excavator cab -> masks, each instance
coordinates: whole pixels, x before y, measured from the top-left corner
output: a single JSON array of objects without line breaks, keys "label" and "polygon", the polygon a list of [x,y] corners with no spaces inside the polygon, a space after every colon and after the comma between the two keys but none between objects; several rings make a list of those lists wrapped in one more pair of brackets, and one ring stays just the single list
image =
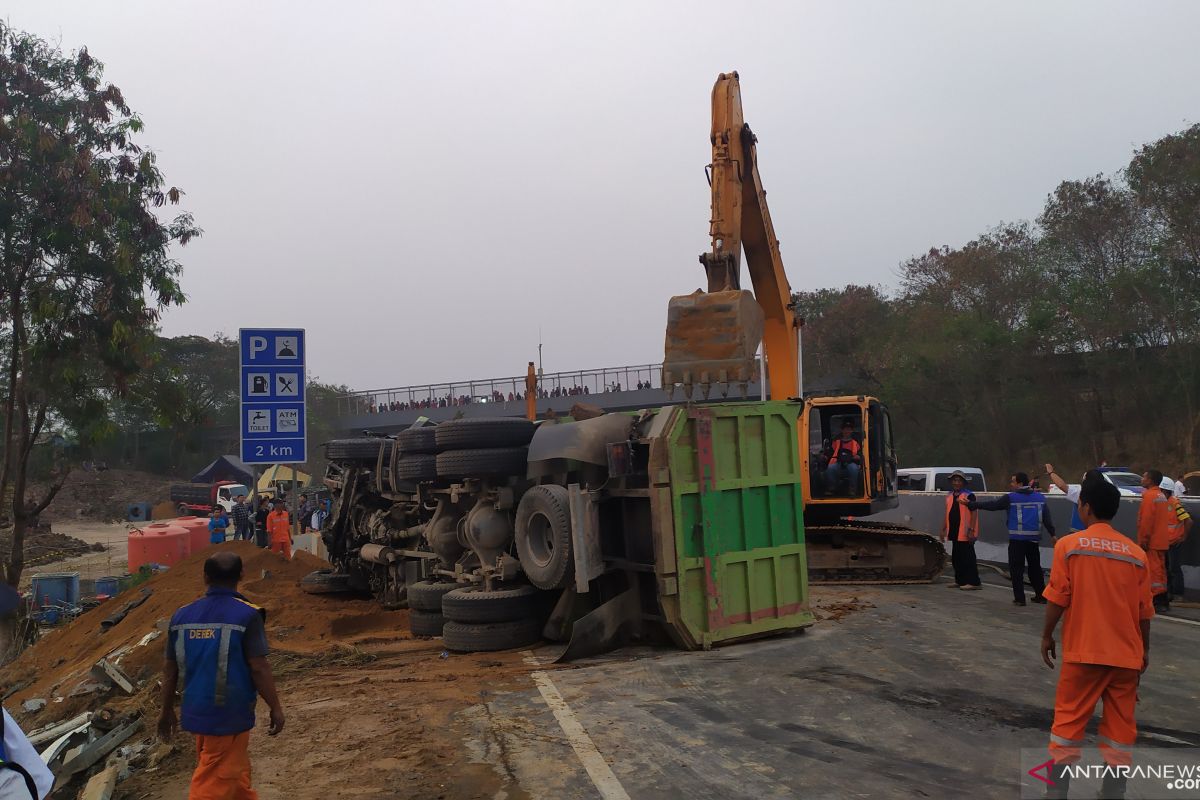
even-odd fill
[{"label": "excavator cab", "polygon": [[801,453],[804,460],[804,498],[808,517],[822,520],[863,516],[897,506],[897,462],[892,441],[890,418],[886,407],[875,398],[860,396],[807,398],[801,420]]}]

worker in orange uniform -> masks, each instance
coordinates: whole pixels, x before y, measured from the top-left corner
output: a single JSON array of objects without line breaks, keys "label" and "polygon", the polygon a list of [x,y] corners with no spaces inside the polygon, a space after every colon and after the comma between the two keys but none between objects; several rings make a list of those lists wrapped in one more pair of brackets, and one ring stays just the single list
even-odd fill
[{"label": "worker in orange uniform", "polygon": [[269,549],[280,553],[287,559],[291,559],[291,527],[289,517],[282,501],[276,499],[271,502],[272,510],[267,517],[267,531],[269,542]]},{"label": "worker in orange uniform", "polygon": [[1169,610],[1168,576],[1166,564],[1171,530],[1169,500],[1160,487],[1164,475],[1158,470],[1148,470],[1142,474],[1142,485],[1144,489],[1138,514],[1137,529],[1138,544],[1146,551],[1149,561],[1151,589],[1155,610],[1161,612]]},{"label": "worker in orange uniform", "polygon": [[[1150,589],[1150,577],[1145,551],[1109,525],[1120,505],[1119,489],[1101,478],[1090,478],[1080,487],[1079,512],[1087,528],[1060,539],[1055,546],[1049,585],[1043,594],[1048,601],[1041,643],[1042,659],[1052,669],[1056,651],[1054,632],[1061,618],[1063,622],[1062,666],[1057,687],[1049,750],[1054,762],[1045,796],[1066,799],[1070,778],[1066,767],[1079,760],[1086,727],[1099,700],[1104,700],[1098,745],[1108,766],[1129,765],[1136,737],[1135,708],[1139,680],[1149,663],[1150,620],[1154,615]],[[1106,775],[1100,797],[1124,798],[1125,778],[1114,774]]]},{"label": "worker in orange uniform", "polygon": [[1179,499],[1178,483],[1165,476],[1159,487],[1168,498],[1168,549],[1167,566],[1168,600],[1183,600],[1184,582],[1182,568],[1182,550],[1193,525],[1193,521],[1189,512]]},{"label": "worker in orange uniform", "polygon": [[[217,552],[204,562],[205,596],[175,612],[170,621],[162,679],[162,708],[157,726],[160,738],[169,742],[179,725],[195,736],[198,759],[187,795],[190,800],[258,800],[251,783],[251,764],[248,752],[250,731],[254,728],[256,700],[260,695],[270,709],[268,735],[275,736],[285,727],[284,714],[267,657],[268,647],[265,631],[265,611],[250,602],[236,590],[244,569],[240,556],[231,552]],[[175,716],[176,690],[180,685],[181,720]]]},{"label": "worker in orange uniform", "polygon": [[942,529],[943,539],[952,543],[952,561],[955,577],[953,587],[964,590],[982,590],[975,550],[975,542],[978,537],[978,512],[970,509],[967,504],[975,500],[975,494],[966,491],[967,478],[962,472],[955,470],[950,477],[951,490],[946,495],[946,509]]}]

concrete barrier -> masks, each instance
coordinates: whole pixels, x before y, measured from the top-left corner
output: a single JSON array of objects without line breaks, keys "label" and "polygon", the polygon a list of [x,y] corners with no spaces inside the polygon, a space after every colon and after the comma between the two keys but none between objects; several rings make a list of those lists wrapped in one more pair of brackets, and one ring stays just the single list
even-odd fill
[{"label": "concrete barrier", "polygon": [[[939,537],[945,508],[945,494],[940,492],[899,492],[900,504],[898,508],[865,518],[903,524]],[[1005,512],[980,511],[980,536],[975,549],[980,560],[1007,565],[1007,517]],[[1200,599],[1200,534],[1193,527],[1193,532],[1185,544],[1182,555],[1184,579],[1187,599]],[[1141,497],[1123,497],[1120,509],[1112,524],[1123,535],[1136,541],[1137,518]],[[1070,533],[1073,505],[1064,496],[1050,494],[1047,498],[1052,519],[1060,536]],[[1043,566],[1048,569],[1051,563],[1053,542],[1043,530],[1041,546]],[[1200,498],[1185,498],[1183,504],[1200,524]],[[975,495],[981,500],[997,498],[1004,493],[986,492]]]}]

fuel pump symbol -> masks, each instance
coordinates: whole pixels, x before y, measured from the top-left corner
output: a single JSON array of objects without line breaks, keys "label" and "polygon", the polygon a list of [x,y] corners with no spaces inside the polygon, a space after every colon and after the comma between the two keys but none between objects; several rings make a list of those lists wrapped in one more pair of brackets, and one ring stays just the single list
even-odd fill
[{"label": "fuel pump symbol", "polygon": [[266,376],[260,375],[253,376],[251,394],[267,394],[269,391],[268,382]]}]

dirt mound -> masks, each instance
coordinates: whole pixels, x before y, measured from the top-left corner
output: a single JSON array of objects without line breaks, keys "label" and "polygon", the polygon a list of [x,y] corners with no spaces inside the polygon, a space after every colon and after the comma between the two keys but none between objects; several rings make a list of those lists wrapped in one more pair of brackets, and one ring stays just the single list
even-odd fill
[{"label": "dirt mound", "polygon": [[[79,468],[70,473],[64,486],[42,516],[44,520],[64,520],[119,521],[126,519],[127,505],[134,503],[156,504],[169,499],[170,479],[134,470],[110,469],[100,472],[85,472]],[[45,487],[35,487],[30,495],[38,497]]]},{"label": "dirt mound", "polygon": [[[70,696],[71,692],[89,683],[88,671],[101,657],[119,658],[120,667],[135,681],[145,681],[148,689],[161,669],[165,632],[138,646],[148,634],[164,630],[175,610],[204,594],[202,563],[215,548],[208,549],[91,610],[63,628],[51,632],[0,672],[0,684],[11,690],[18,687],[5,706],[18,709],[26,698],[45,698],[50,704],[35,717],[30,724],[43,725],[97,705],[96,695]],[[363,640],[408,639],[407,611],[382,611],[374,600],[306,594],[299,588],[299,580],[313,570],[329,566],[325,561],[301,551],[290,561],[246,542],[228,542],[220,548],[238,553],[244,562],[244,579],[240,589],[246,597],[267,610],[267,635],[272,649],[298,654],[315,654],[338,644],[354,644]],[[143,589],[150,593],[146,601],[108,631],[101,630],[101,621],[141,595]]]},{"label": "dirt mound", "polygon": [[[37,529],[26,531],[24,549],[25,567],[33,567],[43,565],[92,552],[103,552],[105,548],[102,544],[90,544],[74,537],[53,532],[48,524]],[[12,528],[0,530],[0,560],[8,561],[12,543]]]}]

